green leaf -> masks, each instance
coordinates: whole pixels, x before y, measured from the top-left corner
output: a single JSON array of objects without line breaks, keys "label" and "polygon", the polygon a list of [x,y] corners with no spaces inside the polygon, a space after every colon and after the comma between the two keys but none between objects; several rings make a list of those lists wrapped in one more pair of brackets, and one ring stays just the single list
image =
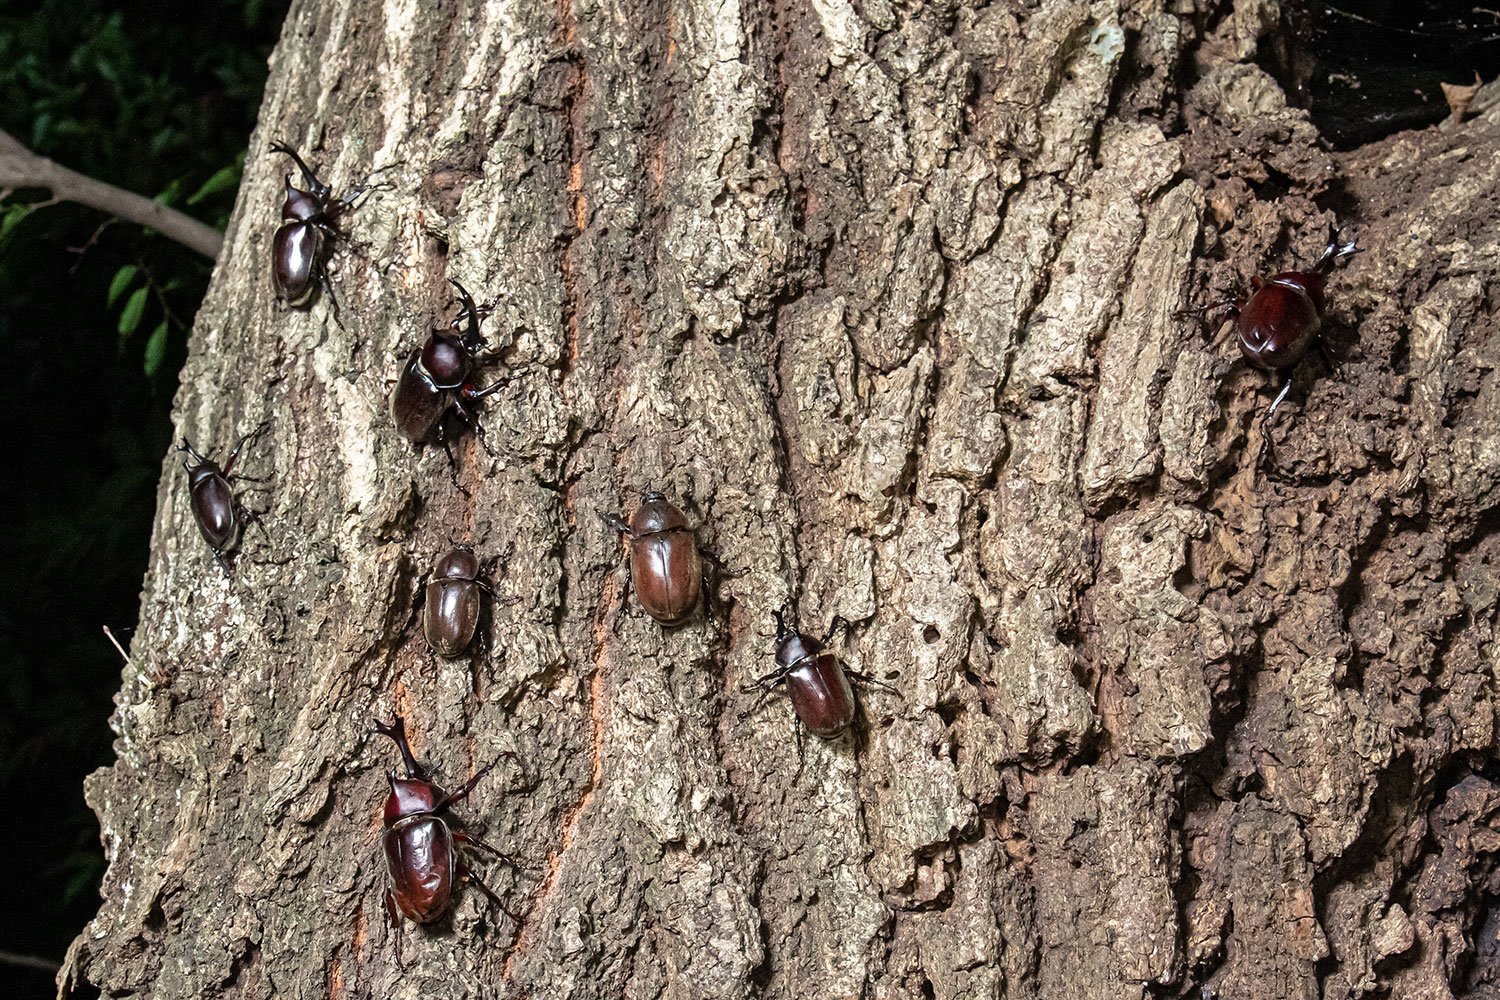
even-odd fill
[{"label": "green leaf", "polygon": [[118,330],[121,337],[127,337],[133,333],[141,321],[145,307],[148,290],[145,286],[136,290],[127,301],[119,319]]},{"label": "green leaf", "polygon": [[238,184],[240,177],[240,168],[238,164],[231,164],[218,171],[205,181],[201,187],[186,200],[188,205],[194,205],[207,198],[222,191],[231,189]]},{"label": "green leaf", "polygon": [[143,362],[144,372],[148,379],[154,377],[162,363],[166,347],[168,328],[167,321],[163,320],[153,331],[146,345]]},{"label": "green leaf", "polygon": [[31,210],[28,205],[13,205],[6,208],[0,218],[0,240],[7,236],[15,226],[28,215]]},{"label": "green leaf", "polygon": [[107,307],[113,307],[118,298],[122,295],[139,271],[138,267],[134,265],[126,265],[118,270],[112,279],[107,298]]}]

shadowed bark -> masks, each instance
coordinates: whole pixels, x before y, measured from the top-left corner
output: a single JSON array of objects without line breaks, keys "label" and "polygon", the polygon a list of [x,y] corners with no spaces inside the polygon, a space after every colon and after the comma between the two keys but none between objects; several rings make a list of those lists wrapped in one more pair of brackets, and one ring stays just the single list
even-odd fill
[{"label": "shadowed bark", "polygon": [[[1274,5],[1127,3],[652,2],[428,5],[333,0],[296,5],[277,51],[240,198],[184,371],[177,426],[196,441],[228,441],[265,418],[273,423],[241,468],[272,477],[270,511],[226,582],[196,536],[179,467],[165,462],[154,553],[116,720],[119,761],[87,782],[110,860],[101,913],[76,942],[66,971],[117,997],[970,997],[1492,998],[1500,956],[1500,776],[1494,768],[1500,392],[1495,279],[1500,270],[1500,112],[1335,156],[1254,59]],[[379,811],[393,748],[366,729],[396,711],[408,718],[417,757],[449,788],[498,760],[460,812],[469,828],[529,867],[483,866],[514,919],[466,889],[447,922],[407,930],[401,969],[383,922]],[[1318,252],[1335,218],[1370,249],[1332,276],[1328,330],[1339,370],[1305,361],[1257,470],[1271,386],[1215,327],[1180,315]],[[489,449],[465,436],[454,484],[439,448],[413,449],[395,433],[384,403],[402,356],[451,315],[450,276],[498,307],[486,326],[516,378],[482,410]],[[277,312],[267,274],[284,162],[264,153],[274,137],[302,148],[337,188],[385,165],[392,185],[350,214],[334,277],[347,329],[328,310]],[[725,566],[723,624],[659,629],[629,597],[620,538],[599,515],[628,510],[648,487],[677,498]],[[772,612],[789,601],[815,634],[837,613],[854,624],[842,658],[899,691],[864,690],[859,732],[836,741],[798,740],[784,696],[753,713],[742,684],[771,668]],[[427,651],[414,605],[418,575],[456,539],[499,563],[475,652],[448,662]]]}]

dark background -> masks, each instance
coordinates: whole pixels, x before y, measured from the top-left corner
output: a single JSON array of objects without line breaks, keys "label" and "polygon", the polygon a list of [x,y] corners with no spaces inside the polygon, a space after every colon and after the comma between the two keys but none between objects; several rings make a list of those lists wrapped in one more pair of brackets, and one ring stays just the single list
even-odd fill
[{"label": "dark background", "polygon": [[[96,909],[104,863],[97,824],[82,799],[81,779],[112,759],[109,717],[123,664],[100,630],[107,624],[128,644],[145,569],[161,459],[174,441],[169,412],[194,313],[207,283],[210,262],[160,237],[73,205],[37,207],[41,193],[20,191],[0,202],[0,371],[8,384],[0,400],[0,789],[6,806],[7,903],[0,906],[0,952],[57,960]],[[266,62],[290,0],[181,0],[136,4],[69,0],[0,6],[0,126],[34,150],[82,172],[167,202],[221,228],[228,217],[264,83]],[[1401,129],[1425,127],[1447,116],[1439,82],[1469,83],[1477,69],[1488,81],[1500,73],[1500,18],[1470,3],[1344,2],[1288,4],[1281,30],[1263,44],[1263,60],[1337,148],[1351,148]],[[8,963],[0,953],[0,981],[8,998],[52,997],[52,975]],[[264,224],[274,225],[278,206],[267,205]],[[202,572],[219,572],[204,550]]]}]

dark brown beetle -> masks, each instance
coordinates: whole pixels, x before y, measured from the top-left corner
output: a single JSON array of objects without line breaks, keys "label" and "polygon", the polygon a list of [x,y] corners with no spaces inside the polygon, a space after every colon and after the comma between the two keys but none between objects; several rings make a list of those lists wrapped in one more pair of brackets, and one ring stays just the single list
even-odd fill
[{"label": "dark brown beetle", "polygon": [[824,639],[820,641],[808,634],[790,628],[786,622],[786,607],[776,613],[776,669],[743,687],[746,692],[760,689],[762,693],[752,710],[757,710],[776,685],[784,681],[796,715],[812,734],[831,740],[847,730],[856,718],[856,702],[848,677],[854,677],[862,682],[894,691],[889,686],[842,666],[835,655],[826,649],[835,631],[848,625],[841,617],[836,617]]},{"label": "dark brown beetle", "polygon": [[493,594],[489,586],[481,579],[481,566],[472,549],[461,544],[438,558],[432,567],[432,578],[425,587],[424,630],[429,645],[438,655],[451,658],[461,655],[473,639],[481,609],[481,591]]},{"label": "dark brown beetle", "polygon": [[246,523],[260,512],[246,513],[234,496],[232,482],[238,480],[257,482],[262,480],[233,475],[233,469],[244,445],[259,436],[269,426],[263,422],[256,429],[240,438],[232,448],[222,468],[216,462],[197,451],[184,436],[176,450],[190,455],[198,464],[183,463],[188,476],[192,512],[200,533],[211,549],[217,562],[226,574],[231,573],[224,554],[235,546]]},{"label": "dark brown beetle", "polygon": [[411,352],[390,397],[390,413],[400,432],[416,444],[435,440],[442,444],[451,464],[453,457],[448,441],[447,417],[454,412],[478,433],[483,433],[470,406],[500,389],[508,379],[502,378],[482,389],[475,389],[471,377],[476,365],[492,359],[477,356],[486,344],[480,330],[481,319],[491,313],[491,306],[476,306],[471,296],[457,280],[450,279],[459,292],[462,314],[451,323],[449,330],[434,330],[423,347]]},{"label": "dark brown beetle", "polygon": [[605,515],[606,523],[630,538],[630,574],[638,600],[648,615],[663,625],[677,625],[688,619],[698,607],[700,596],[708,592],[701,551],[683,512],[659,492],[647,491],[628,524],[617,515]]},{"label": "dark brown beetle", "polygon": [[342,198],[334,198],[331,187],[321,181],[294,149],[281,142],[273,142],[270,151],[290,156],[302,174],[308,190],[296,188],[289,172],[285,177],[285,198],[282,210],[282,222],[273,239],[273,281],[279,301],[294,307],[305,306],[310,300],[315,287],[322,287],[329,298],[336,322],[340,322],[337,302],[327,277],[326,267],[328,251],[341,234],[335,225],[338,217],[354,206],[355,202],[372,188],[362,183]]},{"label": "dark brown beetle", "polygon": [[398,715],[390,726],[376,721],[374,731],[395,740],[408,776],[399,779],[393,769],[388,775],[390,790],[383,807],[383,847],[391,883],[385,895],[386,914],[396,934],[399,960],[400,916],[422,925],[440,919],[450,907],[455,881],[473,882],[499,909],[506,909],[496,894],[460,859],[457,845],[469,845],[489,852],[516,868],[516,863],[475,836],[451,830],[444,816],[450,807],[466,798],[494,765],[485,766],[457,791],[448,794],[429,780],[426,771],[417,764],[407,741],[403,719]]}]

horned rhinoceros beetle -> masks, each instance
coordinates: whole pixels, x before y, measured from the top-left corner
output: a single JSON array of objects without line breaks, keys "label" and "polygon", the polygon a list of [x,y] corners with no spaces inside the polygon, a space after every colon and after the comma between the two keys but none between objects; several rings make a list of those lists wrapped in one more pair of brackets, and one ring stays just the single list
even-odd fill
[{"label": "horned rhinoceros beetle", "polygon": [[694,533],[682,511],[659,492],[647,491],[628,523],[617,515],[604,515],[604,521],[630,539],[630,575],[639,602],[648,615],[663,625],[677,625],[688,619],[698,607],[700,596],[707,593],[702,554]]},{"label": "horned rhinoceros beetle", "polygon": [[307,190],[296,188],[290,173],[285,175],[285,198],[282,209],[282,221],[273,238],[272,274],[278,300],[292,307],[301,307],[308,304],[315,289],[320,286],[329,297],[336,322],[340,323],[338,305],[327,276],[326,265],[331,246],[341,235],[336,224],[338,217],[353,207],[358,198],[373,189],[366,184],[358,185],[342,198],[335,198],[330,186],[321,181],[292,147],[275,141],[269,151],[290,156],[303,176]]},{"label": "horned rhinoceros beetle", "polygon": [[244,446],[264,432],[268,424],[263,422],[256,429],[244,435],[235,443],[222,467],[214,460],[198,452],[185,436],[176,450],[190,455],[198,464],[183,463],[188,479],[192,512],[201,534],[221,568],[227,575],[231,572],[224,553],[234,548],[240,537],[245,524],[261,512],[246,512],[235,497],[232,483],[237,480],[256,482],[261,480],[233,475],[233,469]]},{"label": "horned rhinoceros beetle", "polygon": [[417,444],[435,440],[442,445],[451,465],[454,459],[449,443],[448,416],[455,413],[478,433],[482,433],[471,405],[498,391],[508,380],[505,376],[483,389],[476,389],[471,379],[476,366],[492,359],[478,356],[486,343],[480,331],[481,320],[491,312],[491,306],[476,306],[468,291],[455,279],[450,279],[460,295],[461,311],[448,330],[433,330],[423,347],[410,353],[390,397],[389,406],[392,417],[402,435]]},{"label": "horned rhinoceros beetle", "polygon": [[394,769],[388,773],[390,788],[383,807],[383,847],[391,883],[385,895],[386,915],[396,936],[399,961],[400,917],[421,925],[440,920],[451,904],[456,881],[472,882],[500,909],[510,914],[497,895],[459,858],[459,845],[469,845],[489,852],[512,867],[519,867],[513,860],[473,835],[452,830],[444,816],[449,808],[467,797],[494,765],[486,765],[458,790],[447,794],[429,779],[426,771],[416,761],[407,741],[404,719],[398,715],[390,725],[375,721],[374,731],[395,740],[408,775],[398,779]]},{"label": "horned rhinoceros beetle", "polygon": [[424,633],[430,646],[438,655],[450,658],[459,656],[468,647],[475,633],[481,608],[481,592],[494,593],[481,577],[481,566],[472,549],[466,545],[460,545],[438,557],[434,564],[425,590]]},{"label": "horned rhinoceros beetle", "polygon": [[894,689],[868,676],[842,666],[836,656],[826,648],[837,630],[849,624],[841,617],[836,617],[822,641],[789,626],[786,620],[788,609],[784,607],[775,613],[776,630],[775,643],[777,668],[741,688],[746,693],[759,689],[762,693],[750,711],[757,710],[777,685],[784,682],[797,717],[810,732],[824,739],[834,739],[849,729],[856,717],[856,702],[849,678],[896,693]]}]

